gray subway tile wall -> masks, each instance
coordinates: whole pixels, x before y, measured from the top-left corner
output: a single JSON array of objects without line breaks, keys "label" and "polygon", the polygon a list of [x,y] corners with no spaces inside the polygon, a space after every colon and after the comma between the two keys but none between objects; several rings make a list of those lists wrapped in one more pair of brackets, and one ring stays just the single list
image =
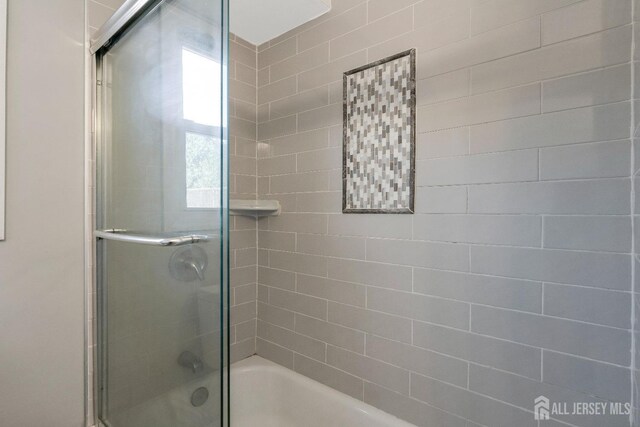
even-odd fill
[{"label": "gray subway tile wall", "polygon": [[[258,170],[256,137],[257,119],[257,47],[231,33],[229,44],[229,137],[230,199],[256,199]],[[231,328],[230,332],[231,348],[231,362],[236,361],[254,354],[256,350],[257,310],[257,271],[258,260],[257,227],[255,219],[233,215],[230,219],[230,269],[231,288],[230,292],[231,308]]]},{"label": "gray subway tile wall", "polygon": [[[533,416],[533,399],[540,395],[564,402],[630,401],[631,395],[632,238],[631,167],[633,160],[631,90],[633,72],[631,0],[334,0],[331,12],[257,48],[257,198],[280,200],[283,214],[258,220],[257,354],[274,361],[420,426],[538,426]],[[417,92],[416,213],[412,215],[347,215],[341,214],[342,72],[412,47],[417,48]],[[539,426],[629,426],[628,416],[589,417],[577,415],[561,415]]]},{"label": "gray subway tile wall", "polygon": [[[639,132],[630,133],[638,124],[636,98],[640,74],[634,70],[640,51],[633,51],[632,1],[638,21],[640,0],[332,0],[332,11],[256,48],[233,35],[230,44],[230,141],[232,198],[279,199],[283,212],[280,216],[255,220],[232,216],[232,360],[256,353],[417,425],[456,427],[539,425],[533,419],[533,401],[539,394],[559,402],[629,401],[631,397],[631,357],[631,314],[640,312],[632,268],[634,253],[631,170],[640,168]],[[418,108],[416,214],[409,216],[341,215],[342,72],[412,47],[417,48]],[[629,416],[560,415],[538,426],[629,426]],[[95,31],[122,0],[89,0],[88,25]],[[636,388],[634,406],[640,407]]]}]

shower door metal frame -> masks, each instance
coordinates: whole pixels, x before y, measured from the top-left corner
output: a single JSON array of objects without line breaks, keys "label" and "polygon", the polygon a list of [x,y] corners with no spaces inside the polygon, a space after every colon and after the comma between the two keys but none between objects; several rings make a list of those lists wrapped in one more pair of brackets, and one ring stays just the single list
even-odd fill
[{"label": "shower door metal frame", "polygon": [[118,10],[105,22],[101,28],[96,31],[90,47],[90,54],[95,55],[98,50],[109,45],[113,42],[112,38],[118,34],[123,32],[126,28],[131,26],[137,18],[147,13],[149,9],[162,0],[126,0]]},{"label": "shower door metal frame", "polygon": [[[229,183],[228,146],[228,67],[229,45],[229,0],[221,0],[221,34],[222,58],[228,59],[221,64],[221,161],[221,203],[219,211],[221,264],[220,273],[220,304],[221,308],[220,361],[221,411],[222,427],[228,427],[230,423],[230,340],[229,333],[230,321],[229,270],[229,237],[228,188]],[[91,55],[93,103],[91,112],[92,116],[92,138],[94,167],[93,177],[96,188],[92,202],[93,210],[97,221],[98,207],[105,204],[99,200],[102,192],[98,191],[99,176],[105,172],[98,168],[102,163],[98,160],[105,157],[103,136],[104,78],[103,56],[107,52],[100,52],[115,43],[141,19],[166,0],[127,0],[95,34],[89,49]],[[105,326],[105,318],[97,319],[98,314],[104,316],[106,307],[97,305],[105,304],[105,299],[97,294],[105,291],[98,284],[104,281],[106,254],[97,243],[101,240],[127,240],[115,238],[111,239],[109,235],[118,235],[123,230],[94,230],[92,235],[94,259],[93,288],[96,294],[96,321]],[[104,331],[96,331],[96,351],[92,361],[95,378],[93,386],[93,424],[99,427],[112,427],[108,422],[100,419],[98,405],[105,402],[98,398],[100,385],[107,374],[107,366],[104,360],[107,345]],[[214,236],[191,236],[142,238],[148,244],[164,246],[173,246],[183,244],[182,239],[205,241]],[[134,236],[127,241],[134,242],[140,240],[140,236]]]},{"label": "shower door metal frame", "polygon": [[[106,325],[105,315],[106,307],[104,290],[100,284],[105,282],[106,278],[104,267],[106,263],[106,253],[100,248],[103,244],[95,235],[95,231],[92,236],[95,260],[94,291],[96,295],[95,318],[95,338],[94,371],[95,379],[93,387],[93,416],[95,425],[99,427],[112,427],[109,423],[100,419],[99,414],[105,410],[107,405],[106,399],[100,399],[101,393],[100,389],[107,376],[107,365],[104,359],[107,347],[106,331],[100,331],[99,325]],[[105,127],[103,112],[104,93],[102,85],[104,80],[102,60],[92,51],[94,73],[93,77],[94,103],[93,107],[94,137],[93,145],[94,149],[94,179],[95,191],[93,204],[95,217],[94,229],[99,221],[99,206],[104,206],[105,202],[101,200],[105,195],[104,191],[99,191],[97,186],[102,180],[102,176],[106,174],[102,168],[103,163],[100,159],[105,157],[103,132]]]}]

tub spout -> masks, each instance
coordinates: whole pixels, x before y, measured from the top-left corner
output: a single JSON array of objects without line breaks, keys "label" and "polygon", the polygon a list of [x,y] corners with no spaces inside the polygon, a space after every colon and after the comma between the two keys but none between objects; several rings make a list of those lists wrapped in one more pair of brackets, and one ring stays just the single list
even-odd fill
[{"label": "tub spout", "polygon": [[194,374],[198,373],[202,371],[204,367],[202,360],[197,356],[193,353],[189,351],[183,351],[180,355],[178,359],[178,364],[182,366],[191,370]]}]

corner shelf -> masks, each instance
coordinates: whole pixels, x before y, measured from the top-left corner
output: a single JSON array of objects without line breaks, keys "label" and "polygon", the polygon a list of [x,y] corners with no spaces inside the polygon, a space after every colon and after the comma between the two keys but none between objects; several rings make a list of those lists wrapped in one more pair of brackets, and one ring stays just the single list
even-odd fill
[{"label": "corner shelf", "polygon": [[276,216],[280,214],[280,203],[276,200],[248,200],[230,199],[229,214],[233,216],[247,216],[259,218],[259,217]]}]

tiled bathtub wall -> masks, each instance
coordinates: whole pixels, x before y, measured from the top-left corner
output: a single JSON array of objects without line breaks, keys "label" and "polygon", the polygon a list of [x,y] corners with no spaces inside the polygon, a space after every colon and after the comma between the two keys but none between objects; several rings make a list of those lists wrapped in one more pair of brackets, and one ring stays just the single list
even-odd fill
[{"label": "tiled bathtub wall", "polygon": [[[229,89],[230,157],[229,161],[230,173],[230,199],[255,199],[257,194],[256,163],[256,100],[257,94],[256,47],[238,37],[231,35],[229,57]],[[235,361],[255,354],[256,317],[257,241],[256,221],[252,218],[236,216],[231,218],[230,244],[231,320],[231,360]]]},{"label": "tiled bathtub wall", "polygon": [[[334,0],[333,12],[261,47],[256,64],[254,48],[240,40],[231,40],[230,87],[232,198],[255,198],[255,115],[251,102],[258,102],[259,129],[258,196],[279,199],[286,212],[280,217],[259,221],[258,353],[420,425],[533,425],[533,399],[542,393],[553,400],[590,400],[589,394],[612,400],[629,400],[631,291],[630,102],[631,1],[627,0],[578,1],[574,0],[432,0],[426,1]],[[413,217],[340,215],[341,72],[410,47],[418,48],[418,162],[417,213]],[[254,353],[255,221],[237,218],[232,223],[232,263],[234,360]],[[108,17],[119,1],[89,1],[89,26],[96,28]],[[607,418],[561,417],[572,425],[629,425],[627,416]]]},{"label": "tiled bathtub wall", "polygon": [[[631,90],[632,0],[334,0],[332,12],[258,48],[258,197],[280,199],[283,215],[258,221],[258,296],[257,353],[417,424],[440,426],[537,426],[532,411],[535,396],[566,402],[602,400],[630,402],[631,394],[632,229],[631,224]],[[416,215],[341,215],[342,72],[412,47],[417,48],[418,108]],[[566,415],[539,425],[629,426],[629,416],[590,417]]]}]

